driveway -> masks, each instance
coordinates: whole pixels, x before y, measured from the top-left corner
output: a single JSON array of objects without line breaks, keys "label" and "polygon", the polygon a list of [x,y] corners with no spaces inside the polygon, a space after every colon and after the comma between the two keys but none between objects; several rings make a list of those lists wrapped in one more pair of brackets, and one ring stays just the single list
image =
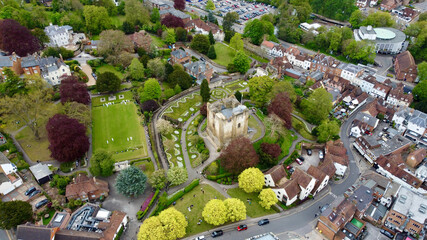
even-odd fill
[{"label": "driveway", "polygon": [[302,165],[298,165],[295,161],[292,165],[295,167],[299,167],[301,170],[305,171],[309,170],[308,169],[311,165],[316,166],[318,166],[320,161],[319,156],[319,151],[318,149],[314,149],[312,150],[312,154],[311,156],[307,155],[307,154],[306,150],[303,150],[301,156],[305,159]]},{"label": "driveway", "polygon": [[84,63],[82,65],[81,63],[81,68],[84,73],[88,76],[88,82],[86,84],[87,86],[91,86],[96,85],[96,81],[92,75],[92,69],[88,64]]},{"label": "driveway", "polygon": [[145,192],[141,195],[135,198],[129,198],[124,196],[117,192],[116,188],[114,187],[116,179],[118,173],[114,174],[106,179],[109,184],[109,195],[106,199],[102,204],[103,208],[110,210],[116,210],[124,212],[129,216],[130,221],[128,227],[122,236],[122,239],[136,240],[136,236],[140,226],[141,222],[136,219],[136,214],[145,200],[151,193],[152,189],[150,185],[147,182]]}]

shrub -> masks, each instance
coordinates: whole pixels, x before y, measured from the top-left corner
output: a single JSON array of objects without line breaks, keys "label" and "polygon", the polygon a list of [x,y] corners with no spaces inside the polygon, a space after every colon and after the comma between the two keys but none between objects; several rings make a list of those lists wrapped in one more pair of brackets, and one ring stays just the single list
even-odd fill
[{"label": "shrub", "polygon": [[213,175],[207,175],[207,179],[215,181],[215,180],[230,176],[232,176],[232,173],[223,173],[225,174]]},{"label": "shrub", "polygon": [[[158,190],[160,189],[156,189],[155,193],[150,196],[151,198],[147,198],[143,205],[142,204],[141,210],[143,211],[139,211],[138,210],[137,215],[138,220],[142,219],[145,216],[149,209],[156,199],[160,191]],[[147,205],[146,203],[147,201],[148,200],[150,199],[150,200]],[[147,206],[144,206],[145,205]]]},{"label": "shrub", "polygon": [[70,162],[64,162],[60,164],[60,170],[65,173],[71,172],[71,168],[75,167],[74,166],[74,162],[72,161]]},{"label": "shrub", "polygon": [[217,174],[218,172],[219,167],[217,162],[215,161],[211,163],[206,170],[210,173],[208,174]]},{"label": "shrub", "polygon": [[184,192],[187,193],[189,192],[197,186],[199,185],[199,179],[196,179],[192,181],[189,185],[184,188]]}]

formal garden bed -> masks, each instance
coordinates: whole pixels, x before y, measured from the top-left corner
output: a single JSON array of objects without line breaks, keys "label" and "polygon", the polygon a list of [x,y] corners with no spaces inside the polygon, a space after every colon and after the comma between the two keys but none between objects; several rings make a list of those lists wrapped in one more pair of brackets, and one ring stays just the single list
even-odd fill
[{"label": "formal garden bed", "polygon": [[198,115],[200,116],[195,117],[192,121],[187,128],[186,142],[187,146],[186,146],[191,164],[193,168],[198,166],[207,159],[209,158],[209,151],[206,147],[203,138],[199,136],[198,131],[198,127],[201,122],[202,122],[204,117],[202,115]]},{"label": "formal garden bed", "polygon": [[254,193],[247,193],[243,190],[240,188],[231,188],[233,189],[228,189],[227,193],[233,198],[237,198],[241,200],[245,203],[246,208],[246,212],[248,216],[254,218],[272,214],[279,212],[277,209],[275,211],[274,207],[268,210],[261,206],[259,203],[260,200],[258,196],[259,194],[258,192]]},{"label": "formal garden bed", "polygon": [[202,104],[202,99],[199,93],[193,93],[177,100],[170,105],[163,113],[166,116],[176,120],[180,122],[184,122],[188,120],[191,116],[193,114],[197,112]]},{"label": "formal garden bed", "polygon": [[[181,139],[182,129],[176,128],[170,134],[166,135],[162,135],[162,139],[165,152],[167,158],[171,167],[175,167],[176,166],[185,168],[185,163],[182,151]],[[171,147],[173,144],[173,148]],[[170,141],[168,142],[165,141]]]}]

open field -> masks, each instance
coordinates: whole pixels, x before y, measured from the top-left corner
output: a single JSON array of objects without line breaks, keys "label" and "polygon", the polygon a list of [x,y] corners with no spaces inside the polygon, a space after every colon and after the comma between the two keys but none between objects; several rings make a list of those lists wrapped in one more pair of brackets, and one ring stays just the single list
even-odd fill
[{"label": "open field", "polygon": [[[260,205],[259,203],[260,199],[258,197],[259,193],[247,193],[242,190],[243,189],[237,188],[232,188],[227,191],[227,192],[231,197],[240,199],[244,202],[247,210],[247,215],[250,217],[254,218],[272,214],[276,213],[276,211],[272,209],[267,210]],[[250,199],[250,205],[248,199]]]},{"label": "open field", "polygon": [[25,127],[24,129],[19,132],[16,136],[16,140],[20,143],[21,146],[32,161],[36,162],[37,160],[42,161],[54,160],[50,156],[51,152],[48,148],[49,144],[47,137],[47,133],[45,127],[40,128],[39,132],[40,134],[40,139],[36,139],[33,134],[29,127]]},{"label": "open field", "polygon": [[216,52],[217,58],[213,60],[216,63],[226,67],[228,64],[232,62],[234,57],[235,57],[236,51],[233,49],[219,42],[216,42],[214,46]]},{"label": "open field", "polygon": [[116,75],[119,79],[123,79],[123,74],[115,69],[114,66],[113,66],[106,64],[96,68],[96,73],[98,74],[103,73],[109,71],[107,72],[111,72],[115,74],[116,74]]}]

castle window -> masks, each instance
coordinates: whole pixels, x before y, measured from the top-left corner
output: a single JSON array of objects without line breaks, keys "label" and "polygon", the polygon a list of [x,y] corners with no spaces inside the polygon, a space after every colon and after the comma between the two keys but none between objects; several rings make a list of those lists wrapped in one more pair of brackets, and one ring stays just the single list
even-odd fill
[{"label": "castle window", "polygon": [[238,123],[238,128],[242,127],[241,126],[241,123]]}]

